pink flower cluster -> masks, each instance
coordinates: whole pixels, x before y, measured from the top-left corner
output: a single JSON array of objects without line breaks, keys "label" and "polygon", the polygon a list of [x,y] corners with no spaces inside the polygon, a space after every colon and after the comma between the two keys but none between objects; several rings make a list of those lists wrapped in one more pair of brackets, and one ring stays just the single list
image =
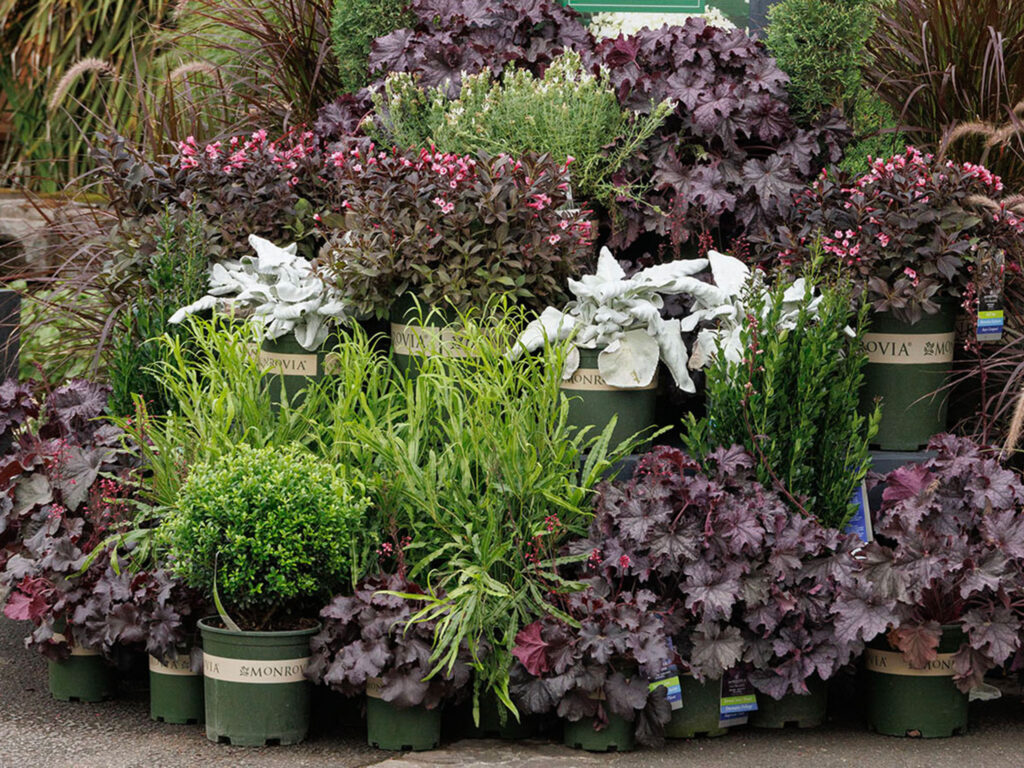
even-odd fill
[{"label": "pink flower cluster", "polygon": [[[316,153],[316,144],[313,132],[307,131],[288,135],[278,141],[268,141],[266,130],[259,129],[247,137],[233,136],[228,139],[226,147],[222,141],[211,142],[200,148],[194,136],[189,136],[178,144],[179,164],[182,169],[197,168],[204,164],[225,174],[242,170],[253,162],[269,162],[278,167],[282,172],[295,171],[299,168],[299,161]],[[293,175],[289,182],[292,187],[299,183],[298,177]]]}]

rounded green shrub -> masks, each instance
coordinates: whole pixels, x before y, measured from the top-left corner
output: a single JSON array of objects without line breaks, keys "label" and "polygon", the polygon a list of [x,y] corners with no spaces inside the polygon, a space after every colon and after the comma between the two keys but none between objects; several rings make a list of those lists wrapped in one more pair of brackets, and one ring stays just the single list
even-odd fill
[{"label": "rounded green shrub", "polygon": [[416,17],[407,11],[408,0],[336,0],[332,11],[331,26],[331,43],[337,62],[343,92],[355,92],[367,84],[369,80],[368,61],[373,40],[403,27],[412,26]]},{"label": "rounded green shrub", "polygon": [[311,617],[332,596],[350,584],[352,542],[361,525],[368,502],[361,487],[344,479],[332,468],[297,448],[254,448],[240,444],[229,453],[212,462],[196,465],[180,490],[177,511],[165,522],[173,570],[191,586],[218,596],[228,614],[244,628],[258,630],[293,624],[298,618]]},{"label": "rounded green shrub", "polygon": [[791,78],[787,88],[792,98],[793,111],[800,119],[811,120],[835,106],[846,112],[852,109],[861,85],[861,69],[865,55],[865,43],[871,31],[877,13],[875,0],[783,0],[769,9],[769,25],[766,42],[778,65]]}]

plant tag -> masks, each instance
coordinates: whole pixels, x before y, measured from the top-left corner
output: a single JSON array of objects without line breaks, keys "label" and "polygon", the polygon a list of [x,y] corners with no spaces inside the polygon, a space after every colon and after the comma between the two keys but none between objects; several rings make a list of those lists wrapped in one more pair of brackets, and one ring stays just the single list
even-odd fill
[{"label": "plant tag", "polygon": [[[723,720],[728,716],[739,715],[744,717],[749,713],[758,709],[756,693],[743,670],[735,667],[724,673],[721,679],[720,706],[720,715]],[[730,721],[731,726],[739,723]]]},{"label": "plant tag", "polygon": [[[653,690],[657,687],[665,687],[668,701],[672,710],[682,709],[683,705],[680,679],[677,665],[669,661],[662,666],[653,677],[649,685],[649,690]],[[670,638],[668,642],[670,648],[674,647]]]},{"label": "plant tag", "polygon": [[869,507],[866,481],[862,481],[861,486],[855,491],[852,503],[857,506],[857,510],[847,523],[843,533],[856,534],[865,545],[873,539],[873,532]]},{"label": "plant tag", "polygon": [[978,299],[978,311],[976,327],[976,337],[978,342],[987,342],[1000,341],[1004,327],[1003,290],[1005,263],[1005,254],[1001,250],[993,252],[985,252],[978,260],[975,273]]}]

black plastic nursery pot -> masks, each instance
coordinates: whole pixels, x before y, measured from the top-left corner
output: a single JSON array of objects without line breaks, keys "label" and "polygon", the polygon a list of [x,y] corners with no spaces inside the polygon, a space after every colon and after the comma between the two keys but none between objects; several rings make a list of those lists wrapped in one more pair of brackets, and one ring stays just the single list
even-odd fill
[{"label": "black plastic nursery pot", "polygon": [[[494,695],[485,694],[480,697],[479,712],[479,726],[472,726],[472,709],[468,709],[471,726],[468,730],[471,738],[494,738],[506,740],[520,740],[537,736],[540,731],[541,722],[538,716],[524,714],[521,710],[518,721],[510,711],[501,712],[505,708]],[[504,722],[501,721],[504,714]]]},{"label": "black plastic nursery pot", "polygon": [[54,699],[61,701],[100,702],[114,697],[116,690],[116,677],[113,669],[97,651],[75,647],[69,658],[61,661],[49,661],[48,666],[49,690]]},{"label": "black plastic nursery pot", "polygon": [[881,397],[882,418],[874,444],[884,450],[913,451],[926,444],[931,436],[946,430],[948,392],[939,392],[947,382],[953,362],[957,305],[953,302],[943,302],[937,314],[924,316],[915,324],[906,323],[890,313],[872,313],[870,331],[864,335],[864,346],[870,360],[865,367],[865,379],[861,397],[862,410],[866,413],[872,408],[875,398]]},{"label": "black plastic nursery pot", "polygon": [[669,738],[717,737],[727,733],[728,729],[721,726],[721,679],[715,679],[702,682],[692,677],[680,675],[681,700],[683,705],[680,709],[673,709],[671,720],[665,727],[665,735]]},{"label": "black plastic nursery pot", "polygon": [[571,748],[594,752],[621,752],[632,751],[635,747],[635,727],[633,723],[613,714],[608,714],[608,724],[601,730],[595,730],[595,718],[583,718],[577,721],[563,720],[563,743]]},{"label": "black plastic nursery pot", "polygon": [[884,637],[874,640],[865,652],[863,670],[865,685],[867,725],[870,729],[884,735],[940,738],[966,732],[968,720],[968,695],[957,688],[953,681],[953,657],[965,638],[958,626],[944,626],[938,650],[938,657],[924,669],[912,669],[898,651],[892,648]]},{"label": "black plastic nursery pot", "polygon": [[203,675],[192,671],[190,653],[186,651],[178,654],[177,658],[168,660],[166,664],[153,656],[149,656],[150,698],[150,716],[152,720],[176,724],[197,724],[204,722],[204,680]]},{"label": "black plastic nursery pot", "polygon": [[[298,343],[291,332],[276,339],[267,339],[262,342],[259,358],[261,363],[272,370],[274,374],[270,379],[271,390],[277,404],[285,397],[290,403],[296,394],[327,374],[331,366],[331,354],[338,341],[336,336],[331,335],[321,347],[313,351],[307,350]],[[301,402],[302,395],[295,402]]]},{"label": "black plastic nursery pot", "polygon": [[787,694],[777,700],[766,694],[757,693],[758,709],[749,715],[749,723],[757,728],[780,729],[789,726],[800,728],[813,728],[824,724],[827,715],[828,693],[827,684],[815,674],[806,681],[808,694]]},{"label": "black plastic nursery pot", "polygon": [[311,685],[304,676],[310,660],[310,638],[319,631],[319,624],[309,629],[265,632],[232,631],[215,626],[219,619],[210,618],[199,621],[204,651],[203,667],[206,732],[208,740],[243,746],[300,743],[305,737],[309,729]]},{"label": "black plastic nursery pot", "polygon": [[391,353],[395,366],[403,373],[414,378],[420,367],[419,362],[422,358],[440,355],[452,357],[464,354],[459,348],[456,331],[457,313],[451,308],[433,308],[428,305],[420,303],[410,294],[403,294],[393,304],[390,315]]},{"label": "black plastic nursery pot", "polygon": [[367,740],[370,745],[379,749],[393,751],[422,751],[436,748],[441,742],[441,707],[430,709],[421,706],[404,708],[396,706],[379,698],[373,694],[372,685],[368,685],[367,700]]},{"label": "black plastic nursery pot", "polygon": [[607,384],[598,370],[598,356],[601,350],[579,348],[580,361],[579,366],[569,379],[562,381],[561,388],[569,400],[569,423],[580,428],[591,426],[591,437],[601,432],[615,415],[617,420],[610,442],[613,447],[638,432],[657,425],[657,397],[658,375],[645,387],[631,388],[618,388]]}]

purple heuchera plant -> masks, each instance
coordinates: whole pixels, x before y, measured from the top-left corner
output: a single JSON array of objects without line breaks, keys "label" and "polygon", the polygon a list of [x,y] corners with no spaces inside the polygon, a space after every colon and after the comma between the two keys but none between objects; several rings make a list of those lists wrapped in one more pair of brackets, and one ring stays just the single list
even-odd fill
[{"label": "purple heuchera plant", "polygon": [[837,115],[830,115],[811,128],[798,127],[789,112],[789,99],[785,89],[788,78],[763,47],[740,30],[725,30],[707,25],[702,18],[689,18],[683,26],[644,29],[632,36],[602,41],[595,49],[594,61],[607,67],[622,105],[646,115],[665,98],[678,102],[677,110],[643,152],[622,170],[622,178],[650,178],[655,189],[639,204],[624,205],[625,224],[614,233],[612,247],[628,245],[642,233],[651,231],[669,236],[673,244],[683,243],[704,230],[719,229],[724,236],[757,229],[790,208],[792,194],[802,188],[825,163],[838,160],[849,130]]},{"label": "purple heuchera plant", "polygon": [[754,686],[777,699],[787,693],[807,693],[806,680],[813,675],[828,679],[860,649],[859,639],[836,640],[832,610],[840,579],[852,568],[851,551],[854,539],[791,511],[778,495],[757,483],[753,457],[737,446],[711,452],[703,465],[677,449],[661,446],[642,459],[631,481],[602,486],[588,538],[572,545],[572,552],[588,557],[587,568],[607,583],[648,590],[656,596],[655,608],[663,612],[682,668],[699,679],[716,679],[735,665],[747,665]]},{"label": "purple heuchera plant", "polygon": [[546,616],[518,631],[513,654],[518,660],[510,674],[510,690],[516,703],[527,713],[540,714],[556,711],[559,716],[572,721],[594,717],[596,730],[607,726],[609,713],[635,723],[637,739],[644,744],[658,744],[671,714],[664,688],[650,689],[648,679],[671,660],[672,654],[663,619],[652,607],[658,598],[648,590],[610,595],[606,584],[593,579],[590,588],[565,597],[565,613],[578,621],[578,627],[558,617]]},{"label": "purple heuchera plant", "polygon": [[379,694],[382,699],[401,707],[423,706],[432,709],[467,692],[470,679],[469,650],[465,649],[450,668],[446,666],[426,680],[434,667],[431,661],[432,648],[437,620],[409,622],[410,618],[423,606],[414,599],[398,596],[389,592],[411,595],[424,594],[422,589],[402,575],[380,575],[366,578],[356,585],[353,596],[337,596],[320,614],[324,628],[311,641],[312,659],[307,675],[312,680],[349,696],[359,695],[366,691],[368,681],[379,679]]},{"label": "purple heuchera plant", "polygon": [[1004,467],[996,456],[967,439],[944,435],[934,437],[928,447],[939,454],[926,462],[900,467],[885,477],[886,486],[875,530],[878,540],[869,544],[858,554],[856,571],[849,575],[836,602],[836,633],[842,642],[870,641],[883,634],[914,668],[923,668],[936,657],[944,625],[961,629],[967,637],[954,657],[956,683],[964,692],[981,683],[985,671],[1003,663],[1020,651],[1024,598],[1024,488],[1018,475]]}]

